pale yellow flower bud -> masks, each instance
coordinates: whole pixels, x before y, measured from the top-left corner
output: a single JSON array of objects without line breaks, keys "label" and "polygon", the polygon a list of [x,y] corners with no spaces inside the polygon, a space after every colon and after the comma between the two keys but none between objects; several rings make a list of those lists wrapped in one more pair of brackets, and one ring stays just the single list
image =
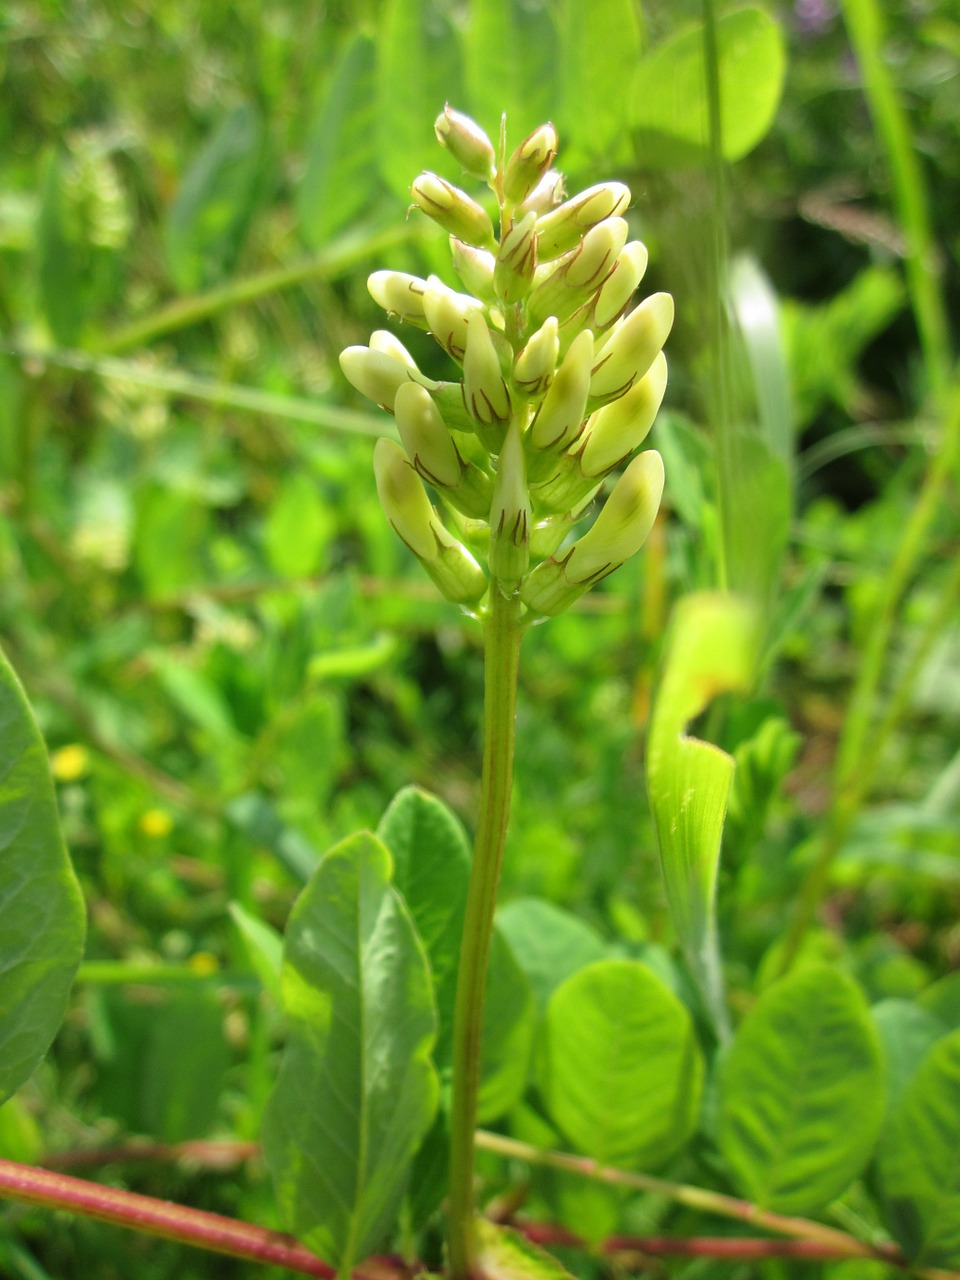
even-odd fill
[{"label": "pale yellow flower bud", "polygon": [[426,389],[414,383],[408,383],[398,389],[394,409],[399,433],[407,454],[417,472],[432,485],[451,487],[460,483],[464,464],[437,407]]},{"label": "pale yellow flower bud", "polygon": [[414,372],[419,373],[415,360],[403,343],[390,330],[376,330],[370,335],[369,346],[371,350],[390,356],[404,364]]},{"label": "pale yellow flower bud", "polygon": [[508,594],[515,591],[529,564],[529,534],[532,520],[523,446],[518,425],[515,420],[509,426],[498,461],[490,512],[490,543],[488,562],[491,573]]},{"label": "pale yellow flower bud", "polygon": [[531,212],[511,225],[502,236],[495,267],[495,285],[497,296],[508,305],[522,300],[529,291],[534,275],[537,257],[535,228],[536,224],[536,214]]},{"label": "pale yellow flower bud", "polygon": [[368,290],[375,301],[388,312],[396,315],[401,319],[423,328],[427,327],[424,311],[423,297],[428,283],[421,278],[398,271],[381,270],[373,273],[368,279]]},{"label": "pale yellow flower bud", "polygon": [[431,275],[428,280],[424,298],[424,310],[430,330],[441,347],[458,362],[463,360],[466,346],[467,322],[470,314],[482,312],[482,304],[473,296],[459,293],[451,289],[436,277]]},{"label": "pale yellow flower bud", "polygon": [[560,366],[529,431],[528,472],[531,480],[536,481],[548,474],[554,466],[553,455],[566,448],[576,439],[582,429],[590,381],[590,370],[593,359],[593,336],[588,330],[577,337]]},{"label": "pale yellow flower bud", "polygon": [[530,338],[515,360],[513,374],[513,383],[523,395],[529,398],[537,398],[545,392],[553,380],[556,370],[559,351],[559,338],[558,323],[555,316],[550,316]]},{"label": "pale yellow flower bud", "polygon": [[426,172],[416,179],[410,188],[415,205],[451,234],[468,243],[480,247],[490,247],[494,242],[493,224],[485,209],[464,192],[438,175]]},{"label": "pale yellow flower bud", "polygon": [[545,214],[560,204],[563,198],[564,190],[564,179],[562,174],[555,170],[548,170],[518,208],[518,214],[524,214],[530,210],[540,215]]},{"label": "pale yellow flower bud", "polygon": [[657,355],[646,374],[624,395],[598,410],[587,420],[579,450],[580,463],[584,476],[596,479],[608,473],[637,449],[649,433],[664,396],[667,382],[667,362],[662,350]]},{"label": "pale yellow flower bud", "polygon": [[561,322],[575,311],[598,290],[614,268],[618,256],[625,243],[628,230],[625,220],[611,217],[590,229],[575,249],[537,274],[535,286],[527,301],[526,314],[530,323],[539,324],[547,315],[556,315]]},{"label": "pale yellow flower bud", "polygon": [[467,174],[489,183],[495,175],[496,157],[492,143],[480,126],[469,117],[453,109],[447,104],[435,123],[435,131],[438,141],[452,153]]},{"label": "pale yellow flower bud", "polygon": [[352,346],[345,349],[340,356],[341,369],[348,380],[360,393],[392,413],[397,391],[404,383],[415,381],[429,389],[437,385],[402,360],[381,351],[376,351],[364,346]]},{"label": "pale yellow flower bud", "polygon": [[609,401],[625,394],[650,367],[656,355],[661,349],[671,329],[674,315],[673,297],[666,293],[657,293],[644,300],[627,316],[618,322],[597,354],[590,386],[591,401]]},{"label": "pale yellow flower bud", "polygon": [[593,310],[593,320],[595,331],[603,331],[618,318],[631,299],[645,273],[648,257],[645,245],[638,240],[625,245],[618,257],[615,266],[600,288]]},{"label": "pale yellow flower bud", "polygon": [[481,312],[475,311],[468,316],[466,342],[463,364],[463,379],[464,395],[468,410],[477,424],[487,426],[508,421],[511,409],[511,401],[494,344],[485,319]]},{"label": "pale yellow flower bud", "polygon": [[503,190],[507,200],[517,204],[526,199],[537,186],[552,163],[557,151],[558,141],[556,130],[552,124],[548,123],[534,130],[515,150],[506,164],[503,179]]},{"label": "pale yellow flower bud", "polygon": [[494,253],[468,245],[452,236],[450,240],[451,254],[454,267],[469,293],[487,301],[493,301],[495,297],[494,275],[496,260]]},{"label": "pale yellow flower bud", "polygon": [[621,215],[630,203],[630,189],[621,183],[611,182],[596,185],[578,194],[538,219],[539,255],[542,262],[551,259],[574,247],[585,231],[608,218]]}]

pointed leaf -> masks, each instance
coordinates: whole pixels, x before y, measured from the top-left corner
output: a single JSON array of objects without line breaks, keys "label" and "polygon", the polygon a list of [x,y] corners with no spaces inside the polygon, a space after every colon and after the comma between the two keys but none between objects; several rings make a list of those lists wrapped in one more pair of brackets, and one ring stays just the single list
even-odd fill
[{"label": "pointed leaf", "polygon": [[475,1227],[479,1243],[478,1270],[489,1280],[572,1280],[571,1275],[556,1258],[527,1239],[518,1231],[495,1224],[485,1219],[478,1219]]},{"label": "pointed leaf", "polygon": [[281,975],[282,970],[283,940],[281,935],[268,924],[249,913],[237,902],[231,902],[228,907],[229,913],[243,939],[252,965],[265,990],[275,999],[278,1004],[282,1004]]},{"label": "pointed leaf", "polygon": [[308,143],[306,168],[297,190],[296,209],[303,238],[313,248],[321,247],[368,207],[377,185],[376,158],[376,52],[373,38],[359,31],[348,46],[329,87]]},{"label": "pointed leaf", "polygon": [[544,900],[531,898],[515,900],[500,908],[497,914],[498,925],[506,937],[520,966],[531,985],[539,1011],[544,1010],[551,994],[564,980],[585,966],[603,958],[606,950],[603,940],[591,927],[570,913]]},{"label": "pointed leaf", "polygon": [[82,955],[85,930],[85,916],[81,894],[60,833],[54,789],[45,748],[23,690],[4,656],[0,653],[0,1104],[8,1098],[31,1074],[49,1046],[63,1018],[69,991]]},{"label": "pointed leaf", "polygon": [[283,975],[284,1004],[292,1025],[290,1038],[264,1118],[263,1147],[286,1224],[314,1251],[347,1274],[352,1264],[387,1243],[417,1148],[433,1121],[438,1099],[438,1079],[429,1058],[437,1030],[430,976],[424,952],[404,903],[390,883],[391,859],[387,849],[373,834],[361,833],[338,844],[321,861],[294,908],[288,926]]},{"label": "pointed leaf", "polygon": [[719,1030],[724,1033],[726,1021],[715,919],[715,896],[721,837],[734,768],[733,759],[716,746],[684,735],[685,726],[720,692],[747,689],[753,673],[756,648],[756,619],[748,604],[733,597],[704,593],[685,597],[676,608],[668,637],[664,665],[652,712],[649,738],[647,787],[659,844],[661,864],[671,915],[684,955]]},{"label": "pointed leaf", "polygon": [[954,1269],[960,1264],[960,1033],[955,1030],[934,1045],[892,1111],[878,1151],[878,1166],[889,1225],[911,1261],[924,1267]]},{"label": "pointed leaf", "polygon": [[[644,56],[637,67],[631,90],[631,117],[638,160],[644,167],[670,169],[704,163],[707,155],[708,115],[703,25],[699,23],[684,28]],[[762,8],[747,7],[722,15],[717,24],[723,156],[728,160],[737,160],[751,151],[769,130],[783,89],[786,63],[783,37],[777,24]]]},{"label": "pointed leaf", "polygon": [[578,1149],[602,1163],[647,1168],[662,1165],[691,1135],[696,1124],[703,1077],[703,1064],[688,1011],[651,970],[634,960],[603,960],[585,967],[558,987],[548,1002],[538,1083],[548,1115]]},{"label": "pointed leaf", "polygon": [[740,1027],[722,1066],[718,1139],[742,1192],[765,1208],[791,1214],[808,1214],[823,1208],[845,1190],[869,1160],[883,1117],[885,1106],[884,1069],[878,1038],[859,988],[840,971],[818,965],[802,969],[768,988]]}]

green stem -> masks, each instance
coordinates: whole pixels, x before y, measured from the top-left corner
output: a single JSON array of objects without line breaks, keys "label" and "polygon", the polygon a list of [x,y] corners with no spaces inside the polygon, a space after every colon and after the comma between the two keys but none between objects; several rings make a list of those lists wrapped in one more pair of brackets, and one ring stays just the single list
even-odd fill
[{"label": "green stem", "polygon": [[491,584],[490,604],[484,620],[485,676],[482,772],[480,806],[459,965],[454,1027],[448,1244],[451,1280],[467,1280],[475,1274],[474,1197],[474,1140],[480,1072],[483,1005],[493,925],[511,797],[515,743],[515,719],[521,631],[519,598],[503,596],[496,581]]}]

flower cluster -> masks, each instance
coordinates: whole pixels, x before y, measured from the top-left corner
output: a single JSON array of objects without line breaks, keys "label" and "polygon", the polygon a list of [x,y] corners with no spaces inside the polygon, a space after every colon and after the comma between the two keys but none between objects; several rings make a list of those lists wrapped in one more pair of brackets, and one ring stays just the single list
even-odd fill
[{"label": "flower cluster", "polygon": [[[378,441],[374,461],[379,497],[390,522],[448,599],[475,610],[491,588],[519,596],[532,617],[555,615],[641,548],[656,518],[663,486],[663,463],[656,450],[636,453],[651,427],[665,391],[667,366],[661,349],[674,320],[672,297],[658,292],[627,311],[647,264],[645,245],[628,239],[629,188],[618,182],[601,183],[564,201],[562,176],[553,168],[558,136],[550,123],[537,128],[506,160],[502,129],[499,160],[489,139],[476,123],[448,106],[436,122],[437,137],[470,176],[488,184],[499,204],[499,239],[486,207],[432,172],[421,175],[410,188],[415,205],[449,233],[453,264],[467,292],[455,291],[439,279],[378,270],[368,279],[370,294],[390,315],[429,332],[461,369],[458,381],[435,381],[425,377],[404,345],[388,330],[375,331],[368,346],[349,347],[340,355],[344,374],[359,391],[395,415],[402,446],[388,439]],[[590,528],[570,544],[571,528],[588,512],[605,479],[627,462]],[[433,506],[423,482],[440,498],[441,510]]]}]

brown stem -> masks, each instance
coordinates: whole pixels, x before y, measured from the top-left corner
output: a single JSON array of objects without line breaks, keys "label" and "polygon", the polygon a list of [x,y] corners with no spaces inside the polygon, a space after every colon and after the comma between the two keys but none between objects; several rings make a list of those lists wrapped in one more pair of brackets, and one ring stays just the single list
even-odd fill
[{"label": "brown stem", "polygon": [[[334,1280],[337,1272],[289,1236],[234,1219],[21,1164],[0,1159],[0,1197],[79,1214],[202,1249],[257,1262],[275,1264],[301,1274]],[[374,1257],[353,1273],[358,1280],[381,1280],[408,1275],[407,1269],[400,1260]]]}]

